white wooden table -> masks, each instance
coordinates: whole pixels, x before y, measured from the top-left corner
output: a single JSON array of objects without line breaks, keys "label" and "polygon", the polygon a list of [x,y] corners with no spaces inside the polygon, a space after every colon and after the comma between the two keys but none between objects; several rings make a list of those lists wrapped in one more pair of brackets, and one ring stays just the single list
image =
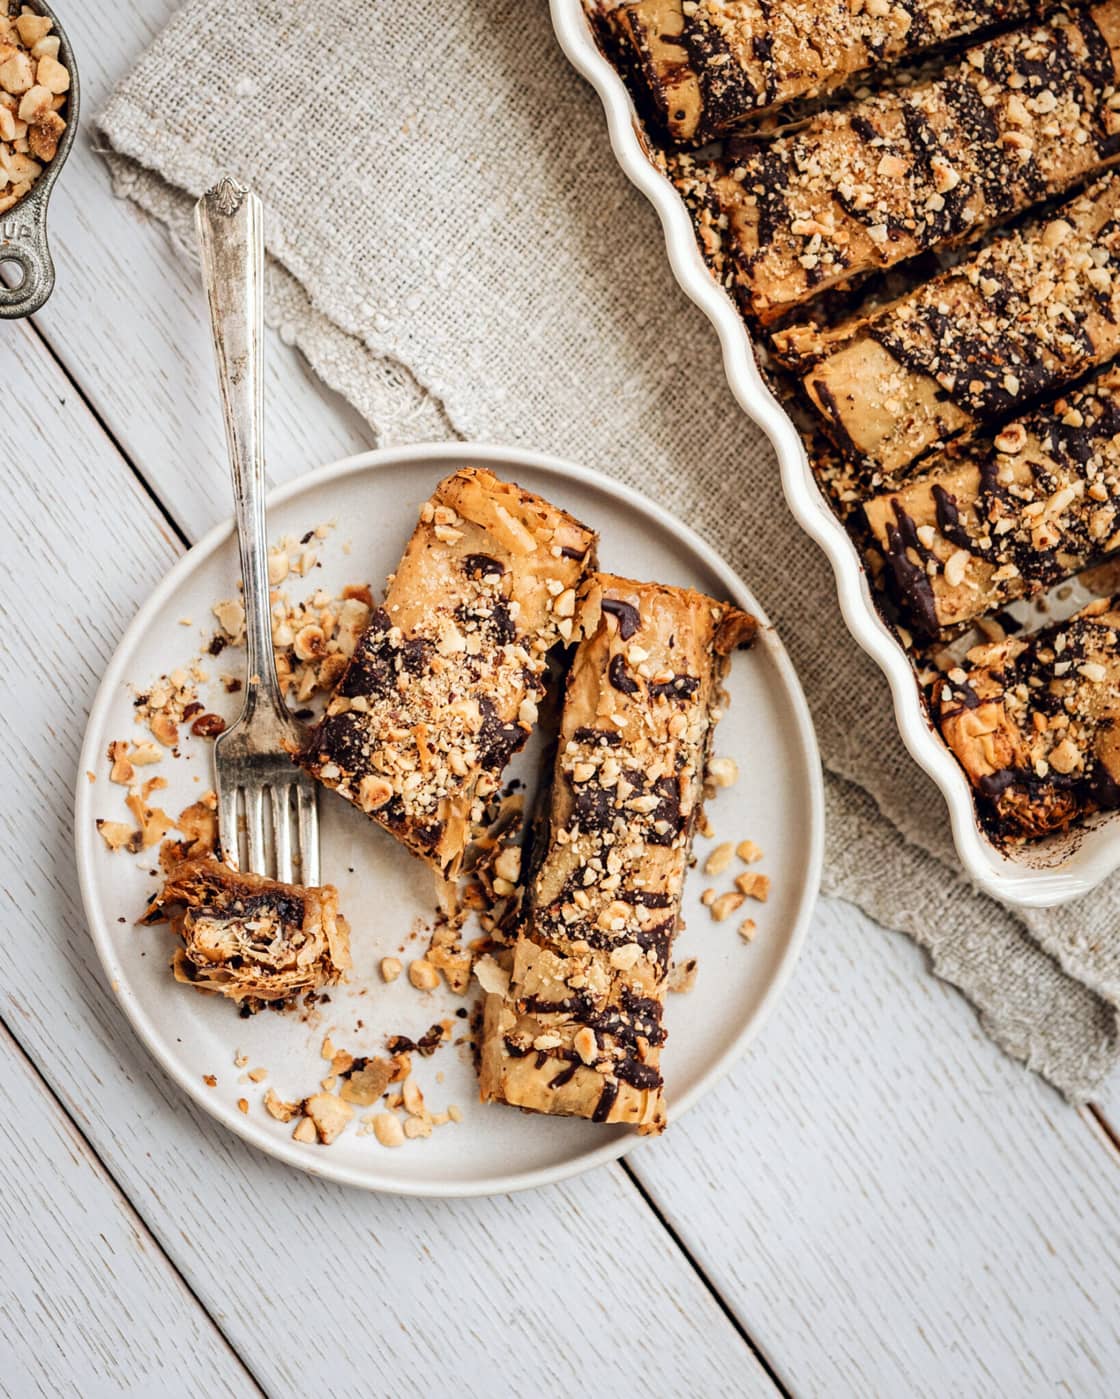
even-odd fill
[{"label": "white wooden table", "polygon": [[[34,322],[0,327],[4,430],[3,659],[3,937],[0,946],[0,1390],[5,1394],[539,1395],[1113,1395],[1120,1384],[1120,1176],[1105,1107],[1079,1114],[989,1044],[965,1002],[929,975],[916,948],[842,904],[823,902],[794,982],[762,1038],[724,1085],[665,1137],[610,1168],[536,1194],[474,1202],[425,1203],[353,1193],[283,1169],[210,1124],[151,1066],[102,982],[79,906],[71,848],[71,796],[84,717],[103,667],[132,612],[180,552],[229,509],[202,294],[158,227],[114,198],[87,126],[52,203],[58,291]],[[270,472],[277,482],[372,444],[372,433],[273,336],[269,348]],[[116,5],[66,5],[68,27],[82,60],[87,119],[172,10],[176,0],[120,0]]]}]

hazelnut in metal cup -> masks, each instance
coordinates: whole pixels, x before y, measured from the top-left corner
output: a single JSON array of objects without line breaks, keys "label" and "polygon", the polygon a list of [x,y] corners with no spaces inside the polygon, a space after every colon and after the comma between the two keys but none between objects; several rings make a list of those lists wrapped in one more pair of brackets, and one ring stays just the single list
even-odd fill
[{"label": "hazelnut in metal cup", "polygon": [[72,144],[79,111],[78,77],[70,46],[51,9],[44,3],[9,5],[0,0],[0,263],[14,264],[12,285],[0,285],[0,318],[12,319],[27,316],[40,309],[53,290],[55,275],[46,235],[46,213],[51,191]]}]

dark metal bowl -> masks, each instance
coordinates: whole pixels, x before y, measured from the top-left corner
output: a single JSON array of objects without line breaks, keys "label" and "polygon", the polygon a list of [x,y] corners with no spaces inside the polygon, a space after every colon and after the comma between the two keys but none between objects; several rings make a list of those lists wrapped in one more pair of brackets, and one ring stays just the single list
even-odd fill
[{"label": "dark metal bowl", "polygon": [[[10,261],[18,264],[24,273],[16,287],[0,286],[0,319],[13,319],[27,316],[39,310],[54,288],[55,273],[47,239],[47,209],[51,191],[70,152],[77,128],[80,108],[79,76],[70,43],[52,8],[41,0],[23,0],[31,9],[52,19],[55,33],[60,37],[59,59],[69,71],[71,81],[64,113],[67,125],[55,155],[28,193],[15,205],[0,217],[0,262]],[[1,0],[0,5],[14,12],[17,7]]]}]

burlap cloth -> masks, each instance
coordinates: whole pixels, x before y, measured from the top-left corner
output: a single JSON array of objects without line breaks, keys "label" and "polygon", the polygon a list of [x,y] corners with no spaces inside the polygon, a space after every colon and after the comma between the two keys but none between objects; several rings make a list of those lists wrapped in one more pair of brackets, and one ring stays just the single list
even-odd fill
[{"label": "burlap cloth", "polygon": [[561,454],[618,476],[667,505],[715,545],[748,580],[779,627],[812,705],[828,777],[827,891],[854,901],[887,927],[906,931],[928,950],[933,970],[971,998],[989,1035],[1076,1100],[1091,1094],[1117,1058],[1120,996],[1120,881],[1061,911],[1012,913],[971,889],[958,872],[941,797],[900,745],[884,680],[841,624],[829,568],[784,507],[773,451],[726,388],[714,332],[672,282],[656,217],[615,166],[597,99],[569,67],[554,40],[544,0],[413,0],[405,7],[365,0],[294,6],[290,0],[189,0],[115,93],[100,121],[120,191],[160,216],[186,251],[191,246],[190,201],[227,171],[253,184],[267,205],[271,320],[372,423],[384,444],[457,436],[519,443]]}]

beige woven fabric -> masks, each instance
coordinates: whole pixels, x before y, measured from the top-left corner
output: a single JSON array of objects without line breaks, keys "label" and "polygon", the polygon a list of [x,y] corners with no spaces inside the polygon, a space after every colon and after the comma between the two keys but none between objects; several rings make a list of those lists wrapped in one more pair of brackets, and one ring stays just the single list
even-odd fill
[{"label": "beige woven fabric", "polygon": [[780,629],[808,693],[830,777],[827,889],[857,902],[886,926],[906,931],[929,950],[932,967],[971,997],[992,1037],[1076,1099],[1091,1093],[1117,1057],[1120,992],[1120,882],[1061,913],[1015,915],[969,889],[958,873],[941,798],[905,753],[895,731],[885,682],[842,627],[829,568],[784,507],[772,449],[734,403],[724,381],[715,335],[671,279],[656,218],[613,163],[598,102],[567,65],[551,34],[546,5],[518,0],[412,0],[405,13],[374,0],[336,0],[329,6],[294,6],[287,0],[189,0],[113,97],[101,120],[121,190],[161,216],[189,248],[189,201],[227,171],[253,184],[267,204],[271,320],[376,427],[384,444],[449,436],[519,442],[596,466],[657,497],[713,543],[751,583]]}]

